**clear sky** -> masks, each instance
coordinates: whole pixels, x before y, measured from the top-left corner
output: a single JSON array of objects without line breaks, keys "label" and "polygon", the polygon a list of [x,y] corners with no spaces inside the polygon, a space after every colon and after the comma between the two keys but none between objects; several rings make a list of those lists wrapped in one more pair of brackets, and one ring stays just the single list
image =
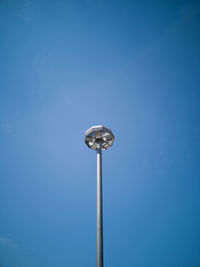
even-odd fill
[{"label": "clear sky", "polygon": [[105,266],[138,267],[149,266],[154,267],[199,266],[200,262],[200,82],[200,1],[130,1],[82,0],[78,1],[0,0],[0,185],[0,267],[95,267],[96,258],[96,153],[88,148],[84,143],[84,132],[93,125],[103,124],[111,129],[116,137],[113,147],[103,153],[104,249],[104,258]]}]

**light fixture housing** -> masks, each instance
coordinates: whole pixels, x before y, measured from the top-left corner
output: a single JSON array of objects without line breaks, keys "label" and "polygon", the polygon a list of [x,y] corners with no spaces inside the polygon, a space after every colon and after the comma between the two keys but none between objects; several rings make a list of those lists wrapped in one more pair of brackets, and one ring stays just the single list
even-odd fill
[{"label": "light fixture housing", "polygon": [[100,150],[105,150],[110,147],[111,147],[114,141],[114,135],[111,130],[104,126],[100,125],[98,126],[94,126],[88,129],[85,133],[85,142],[89,148],[94,149],[92,150],[97,150],[102,149]]}]

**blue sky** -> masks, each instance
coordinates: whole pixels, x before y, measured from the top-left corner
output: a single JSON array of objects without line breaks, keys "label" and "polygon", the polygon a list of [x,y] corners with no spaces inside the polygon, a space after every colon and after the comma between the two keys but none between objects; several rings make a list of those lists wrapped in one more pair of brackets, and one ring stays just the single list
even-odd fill
[{"label": "blue sky", "polygon": [[200,262],[200,217],[199,213],[200,193],[200,104],[200,1],[39,1],[1,0],[0,5],[0,74],[0,266],[5,267],[65,267],[95,267],[96,246],[96,154],[84,145],[84,132],[93,125],[103,124],[111,129],[116,137],[113,147],[103,153],[104,249],[104,266],[142,266],[198,266]]}]

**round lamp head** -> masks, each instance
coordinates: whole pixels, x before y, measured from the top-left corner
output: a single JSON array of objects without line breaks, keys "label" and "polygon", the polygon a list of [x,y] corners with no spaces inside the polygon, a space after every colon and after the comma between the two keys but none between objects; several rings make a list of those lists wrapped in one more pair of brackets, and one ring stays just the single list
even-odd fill
[{"label": "round lamp head", "polygon": [[85,132],[85,142],[90,149],[96,150],[100,149],[105,150],[111,146],[112,146],[114,139],[114,135],[111,130],[105,127],[100,125],[101,126],[94,126],[89,129]]}]

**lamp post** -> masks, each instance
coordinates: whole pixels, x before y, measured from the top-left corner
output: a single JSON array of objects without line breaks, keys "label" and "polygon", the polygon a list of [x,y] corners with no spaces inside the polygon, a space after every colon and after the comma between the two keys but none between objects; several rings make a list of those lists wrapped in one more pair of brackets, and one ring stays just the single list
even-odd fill
[{"label": "lamp post", "polygon": [[97,209],[96,230],[96,267],[103,267],[103,211],[102,190],[102,150],[105,150],[111,146],[112,146],[114,140],[114,136],[111,130],[105,127],[100,125],[101,126],[94,126],[89,129],[85,132],[85,142],[89,148],[90,148],[97,151]]}]

